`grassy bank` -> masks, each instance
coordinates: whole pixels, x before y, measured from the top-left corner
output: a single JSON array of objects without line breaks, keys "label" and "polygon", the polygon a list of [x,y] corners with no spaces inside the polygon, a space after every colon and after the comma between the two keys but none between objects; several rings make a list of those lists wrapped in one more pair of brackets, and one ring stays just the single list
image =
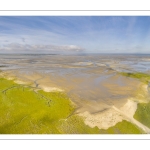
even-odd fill
[{"label": "grassy bank", "polygon": [[136,112],[135,113],[134,118],[139,121],[143,124],[150,128],[150,102],[148,103],[140,103],[138,104],[138,108]]}]

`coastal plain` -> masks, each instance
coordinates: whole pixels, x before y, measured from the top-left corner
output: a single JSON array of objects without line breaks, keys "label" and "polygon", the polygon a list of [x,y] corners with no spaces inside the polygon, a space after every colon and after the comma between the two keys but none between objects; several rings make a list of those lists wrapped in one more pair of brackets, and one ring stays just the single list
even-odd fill
[{"label": "coastal plain", "polygon": [[141,134],[150,133],[150,122],[149,117],[150,113],[149,90],[149,81],[150,77],[149,72],[134,70],[131,65],[125,65],[123,61],[127,60],[122,56],[117,56],[117,59],[111,56],[114,59],[109,59],[110,56],[49,56],[45,55],[39,56],[32,56],[20,55],[11,57],[11,59],[5,59],[11,56],[3,55],[1,56],[0,89],[0,133],[3,134]]}]

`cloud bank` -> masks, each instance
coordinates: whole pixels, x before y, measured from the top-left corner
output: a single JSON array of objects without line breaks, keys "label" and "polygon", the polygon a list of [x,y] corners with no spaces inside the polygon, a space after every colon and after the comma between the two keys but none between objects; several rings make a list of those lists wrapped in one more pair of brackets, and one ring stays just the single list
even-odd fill
[{"label": "cloud bank", "polygon": [[74,53],[83,51],[84,49],[76,45],[50,45],[34,44],[31,45],[27,44],[12,43],[10,44],[4,44],[4,45],[0,47],[0,53]]}]

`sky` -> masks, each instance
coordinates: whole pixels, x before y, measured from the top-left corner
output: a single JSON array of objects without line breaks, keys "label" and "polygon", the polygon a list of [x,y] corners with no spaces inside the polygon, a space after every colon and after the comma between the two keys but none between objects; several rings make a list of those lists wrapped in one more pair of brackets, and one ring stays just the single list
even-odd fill
[{"label": "sky", "polygon": [[0,53],[65,53],[126,53],[150,53],[150,16],[0,16]]}]

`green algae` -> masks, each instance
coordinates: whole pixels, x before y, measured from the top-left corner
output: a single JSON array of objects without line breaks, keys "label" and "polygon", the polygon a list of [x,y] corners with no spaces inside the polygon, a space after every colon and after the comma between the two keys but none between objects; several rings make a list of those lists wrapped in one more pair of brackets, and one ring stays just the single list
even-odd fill
[{"label": "green algae", "polygon": [[101,128],[100,132],[104,134],[143,134],[144,132],[135,125],[125,120],[123,120],[123,121],[118,123],[114,126],[107,129],[108,130],[102,130]]}]

